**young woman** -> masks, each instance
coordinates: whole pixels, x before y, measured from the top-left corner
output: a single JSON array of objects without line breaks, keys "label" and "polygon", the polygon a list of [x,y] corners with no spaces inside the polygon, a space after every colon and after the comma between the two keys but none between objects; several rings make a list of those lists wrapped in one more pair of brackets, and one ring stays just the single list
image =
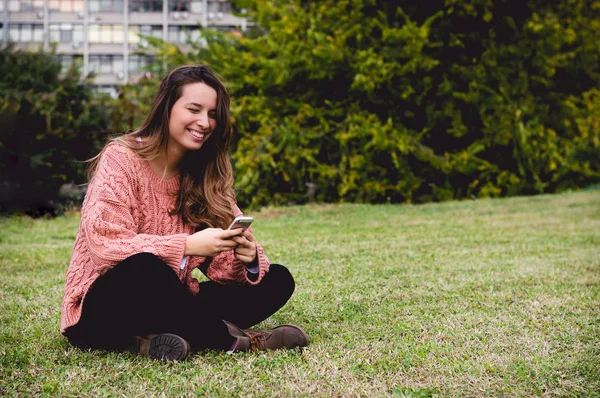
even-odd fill
[{"label": "young woman", "polygon": [[[270,263],[250,229],[227,229],[232,220],[242,213],[235,204],[231,163],[227,151],[231,135],[228,92],[207,66],[185,66],[173,70],[162,82],[150,112],[139,129],[111,141],[91,163],[89,188],[81,211],[81,220],[67,275],[61,318],[61,331],[74,346],[95,349],[124,350],[132,347],[140,353],[161,360],[182,360],[190,353],[205,349],[237,351],[302,347],[308,345],[308,337],[302,329],[293,325],[283,325],[271,330],[251,330],[247,329],[272,315],[286,303],[294,291],[294,280],[286,267]],[[197,267],[211,280],[200,283],[191,274]]]}]

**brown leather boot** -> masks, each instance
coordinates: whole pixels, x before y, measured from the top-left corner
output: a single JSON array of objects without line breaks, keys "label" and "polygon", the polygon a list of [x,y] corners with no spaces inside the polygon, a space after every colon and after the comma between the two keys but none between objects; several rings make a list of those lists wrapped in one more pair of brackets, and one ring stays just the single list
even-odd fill
[{"label": "brown leather boot", "polygon": [[155,360],[166,361],[182,361],[190,354],[190,344],[184,339],[178,335],[167,333],[162,334],[151,335],[144,337],[136,336],[136,351],[142,355],[149,357]]},{"label": "brown leather boot", "polygon": [[299,347],[306,347],[309,343],[309,339],[306,333],[298,326],[288,324],[278,326],[270,330],[261,330],[241,329],[229,322],[225,321],[231,336],[238,339],[236,347],[234,351],[262,350],[291,349]]}]

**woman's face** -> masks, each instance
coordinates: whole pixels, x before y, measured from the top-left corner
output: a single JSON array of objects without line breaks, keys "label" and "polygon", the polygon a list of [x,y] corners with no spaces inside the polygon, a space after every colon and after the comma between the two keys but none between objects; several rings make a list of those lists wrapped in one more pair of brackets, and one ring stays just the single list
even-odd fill
[{"label": "woman's face", "polygon": [[211,87],[201,82],[198,83],[192,83],[182,86],[182,95],[175,103],[171,109],[169,125],[169,147],[171,151],[183,156],[186,151],[199,150],[215,129],[217,124],[216,118],[217,92]]}]

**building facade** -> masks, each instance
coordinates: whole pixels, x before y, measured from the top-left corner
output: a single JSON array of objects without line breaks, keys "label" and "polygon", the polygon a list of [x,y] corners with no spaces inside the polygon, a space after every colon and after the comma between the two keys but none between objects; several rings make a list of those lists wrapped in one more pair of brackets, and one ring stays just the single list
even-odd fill
[{"label": "building facade", "polygon": [[143,72],[139,69],[153,61],[149,56],[135,54],[148,45],[140,35],[157,37],[184,47],[189,39],[196,41],[200,38],[200,27],[222,30],[246,30],[247,20],[234,14],[231,2],[218,0],[0,0],[0,41],[4,45],[11,43],[21,49],[33,49],[41,46],[45,49],[50,49],[51,45],[56,45],[58,57],[66,68],[74,61],[80,63],[84,74],[95,72],[94,84],[106,91],[112,91],[119,84],[137,81]]}]

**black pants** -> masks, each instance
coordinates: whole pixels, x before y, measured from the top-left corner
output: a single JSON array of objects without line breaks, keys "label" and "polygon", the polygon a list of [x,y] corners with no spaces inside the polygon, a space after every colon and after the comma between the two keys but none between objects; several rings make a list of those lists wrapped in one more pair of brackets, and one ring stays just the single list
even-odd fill
[{"label": "black pants", "polygon": [[285,266],[273,264],[259,285],[221,285],[211,281],[201,283],[199,293],[195,296],[190,293],[171,268],[159,258],[149,253],[140,253],[124,260],[95,281],[85,297],[80,322],[66,330],[65,334],[73,345],[84,348],[115,350],[125,350],[131,345],[135,336],[163,333],[172,333],[180,335],[190,343],[192,350],[215,349],[227,350],[235,339],[229,335],[224,319],[242,328],[248,328],[264,320],[281,308],[291,296],[295,287],[293,278]]}]

